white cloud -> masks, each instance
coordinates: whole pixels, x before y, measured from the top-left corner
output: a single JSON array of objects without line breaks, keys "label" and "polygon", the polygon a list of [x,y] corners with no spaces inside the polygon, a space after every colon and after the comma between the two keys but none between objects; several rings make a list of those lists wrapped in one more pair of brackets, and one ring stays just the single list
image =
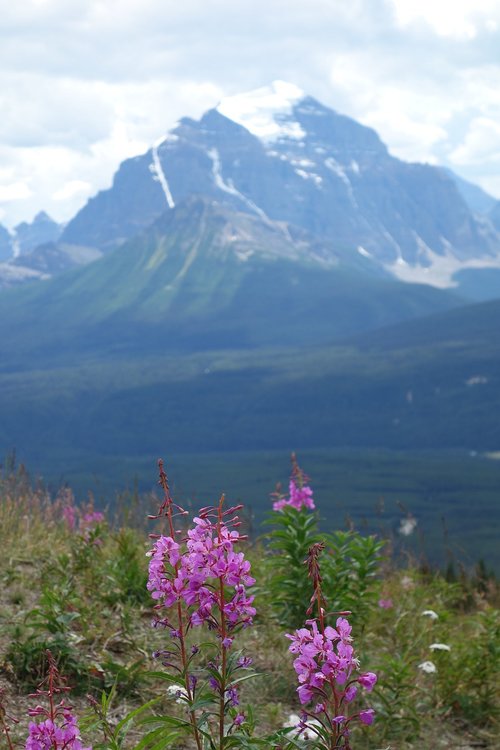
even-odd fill
[{"label": "white cloud", "polygon": [[477,174],[476,176],[472,176],[472,179],[475,179],[476,183],[482,187],[485,191],[496,197],[500,200],[500,174],[497,173],[496,175],[486,175]]},{"label": "white cloud", "polygon": [[[11,225],[45,208],[60,221],[69,219],[90,193],[74,186],[89,183],[93,193],[108,186],[120,160],[144,151],[182,116],[198,117],[223,97],[264,85],[275,79],[289,80],[333,108],[376,128],[393,153],[405,159],[457,164],[467,177],[488,185],[500,196],[500,180],[477,145],[477,120],[500,122],[500,74],[499,49],[500,5],[496,0],[390,0],[378,3],[367,0],[254,0],[249,4],[220,0],[182,0],[24,0],[20,3],[0,0],[0,185],[25,184],[24,198],[3,202],[4,221]],[[496,152],[494,134],[484,131],[493,158]]]},{"label": "white cloud", "polygon": [[451,162],[458,165],[466,165],[488,163],[494,162],[500,165],[500,123],[491,119],[482,117],[472,119],[463,141],[449,156]]},{"label": "white cloud", "polygon": [[0,202],[7,202],[23,200],[29,198],[32,194],[32,192],[26,183],[22,181],[18,181],[5,185],[0,185]]},{"label": "white cloud", "polygon": [[498,18],[500,12],[497,0],[392,0],[397,21],[403,27],[417,23],[422,23],[428,26],[437,34],[444,37],[454,37],[467,40],[474,39],[481,30],[496,31]]},{"label": "white cloud", "polygon": [[91,183],[81,180],[71,180],[63,185],[63,187],[54,192],[51,197],[53,201],[66,201],[77,196],[82,196],[89,197],[93,191]]}]

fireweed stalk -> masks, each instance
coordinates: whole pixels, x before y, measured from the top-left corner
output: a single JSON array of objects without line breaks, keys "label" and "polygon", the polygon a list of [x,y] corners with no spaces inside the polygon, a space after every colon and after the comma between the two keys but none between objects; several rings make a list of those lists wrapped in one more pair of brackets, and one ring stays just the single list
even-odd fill
[{"label": "fireweed stalk", "polygon": [[354,672],[360,668],[352,646],[351,627],[346,617],[350,612],[328,613],[337,615],[336,628],[326,625],[327,607],[321,588],[322,582],[318,557],[324,548],[324,544],[318,543],[311,546],[307,557],[308,573],[313,585],[313,593],[307,615],[311,616],[316,605],[317,616],[306,620],[305,627],[285,636],[292,641],[289,651],[297,656],[293,665],[299,681],[297,692],[303,709],[299,730],[309,729],[316,737],[316,746],[329,750],[336,748],[350,749],[350,724],[354,719],[368,725],[374,721],[374,709],[367,708],[350,715],[350,704],[356,697],[359,685],[370,693],[377,680],[376,674],[369,672],[354,677]]},{"label": "fireweed stalk", "polygon": [[294,508],[299,511],[305,508],[309,510],[314,510],[315,506],[313,498],[313,492],[308,483],[309,478],[298,465],[296,454],[292,452],[291,456],[292,466],[292,470],[289,483],[289,497],[284,496],[278,487],[276,492],[271,494],[275,499],[273,503],[273,511],[282,511],[284,507],[289,506]]},{"label": "fireweed stalk", "polygon": [[[234,731],[245,721],[244,715],[234,709],[239,705],[237,686],[241,678],[234,678],[234,673],[249,666],[251,659],[230,653],[235,635],[241,628],[251,625],[254,614],[253,597],[247,595],[246,588],[256,583],[250,574],[250,563],[245,560],[243,553],[235,551],[235,544],[246,538],[237,531],[240,522],[235,514],[243,506],[237,506],[224,510],[222,497],[217,507],[209,506],[201,509],[185,539],[175,540],[180,536],[174,526],[174,515],[185,515],[185,511],[173,503],[163,465],[160,460],[160,483],[164,492],[164,500],[155,518],[162,516],[167,518],[169,536],[153,536],[156,540],[150,553],[148,589],[157,602],[156,608],[160,615],[154,622],[154,626],[168,628],[172,642],[172,648],[155,652],[154,656],[161,658],[163,664],[177,671],[182,681],[177,692],[178,699],[187,704],[194,737],[198,747],[202,745],[201,735],[217,735],[217,746],[222,748],[225,736]],[[195,670],[193,660],[199,661],[200,647],[195,645],[188,652],[186,637],[189,630],[205,624],[216,636],[217,655],[202,669]],[[203,705],[205,718],[199,721],[196,709],[196,704]],[[218,708],[214,711],[207,711],[207,705],[214,701]],[[180,667],[174,663],[176,653],[180,658]]]},{"label": "fireweed stalk", "polygon": [[52,653],[47,650],[48,674],[45,680],[40,684],[35,693],[29,695],[30,698],[45,698],[48,703],[48,708],[39,704],[28,711],[30,717],[43,717],[42,721],[29,723],[29,734],[25,746],[25,750],[92,750],[91,746],[83,749],[76,717],[72,713],[73,707],[66,703],[64,698],[57,702],[58,695],[67,693],[70,689],[59,672]]},{"label": "fireweed stalk", "polygon": [[18,724],[19,720],[8,714],[5,705],[5,690],[0,687],[0,733],[4,733],[9,750],[14,750],[10,733],[11,728],[9,723]]}]

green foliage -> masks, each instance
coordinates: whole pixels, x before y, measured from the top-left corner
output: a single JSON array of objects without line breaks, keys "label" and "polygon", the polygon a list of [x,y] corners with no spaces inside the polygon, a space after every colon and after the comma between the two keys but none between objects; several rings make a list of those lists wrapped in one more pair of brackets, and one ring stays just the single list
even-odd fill
[{"label": "green foliage", "polygon": [[378,596],[378,586],[374,583],[380,572],[384,542],[373,535],[365,537],[353,530],[337,531],[325,536],[326,552],[322,558],[323,590],[330,609],[338,611],[347,610],[353,612],[350,620],[357,629],[365,624],[369,612],[376,604]]},{"label": "green foliage", "polygon": [[[12,628],[10,643],[5,656],[6,663],[10,665],[10,669],[24,689],[33,689],[46,677],[46,654],[47,648],[52,652],[61,669],[75,685],[76,691],[81,683],[81,676],[86,673],[87,664],[79,659],[78,655],[66,633],[57,633],[50,636],[46,634],[29,631],[19,626]],[[85,689],[85,684],[80,690]]]},{"label": "green foliage", "polygon": [[439,707],[443,714],[461,716],[467,721],[481,726],[497,723],[500,718],[500,710],[498,689],[500,682],[500,611],[494,608],[490,608],[469,618],[464,624],[463,631],[460,638],[453,639],[450,644],[451,652],[436,652],[434,658],[437,665],[436,693],[439,697]]},{"label": "green foliage", "polygon": [[418,714],[418,705],[415,700],[415,668],[405,653],[385,653],[377,666],[379,678],[379,687],[375,691],[377,706],[377,718],[382,738],[388,740],[397,738],[407,741],[413,739],[418,736],[420,728],[420,718]]},{"label": "green foliage", "polygon": [[106,560],[104,567],[106,582],[106,591],[103,598],[108,604],[113,605],[119,602],[131,605],[149,605],[150,597],[146,587],[147,579],[147,571],[144,565],[144,559],[139,540],[132,529],[122,528],[114,535],[115,549],[115,554]]},{"label": "green foliage", "polygon": [[[147,702],[139,707],[127,712],[125,716],[117,722],[112,720],[111,711],[117,697],[116,682],[108,692],[102,691],[100,702],[91,696],[89,700],[91,709],[80,721],[80,726],[83,732],[98,732],[102,737],[102,741],[94,742],[93,746],[94,750],[121,750],[127,746],[127,737],[143,713],[148,711],[159,701],[158,697]],[[157,746],[167,748],[179,737],[178,733],[167,732],[157,739],[165,744]],[[142,740],[135,746],[135,750],[151,750],[151,746]]]},{"label": "green foliage", "polygon": [[268,533],[270,555],[267,559],[268,575],[266,584],[272,607],[279,622],[288,627],[298,628],[302,625],[311,600],[312,590],[306,563],[309,548],[315,543],[322,541],[326,546],[321,559],[321,568],[323,583],[323,591],[331,611],[350,610],[353,614],[352,622],[357,626],[365,622],[370,609],[375,605],[378,593],[376,577],[379,572],[383,542],[374,536],[364,537],[356,531],[340,531],[330,534],[320,534],[317,515],[303,509],[299,511],[290,506],[286,506],[280,511],[272,514],[271,519],[274,528]]},{"label": "green foliage", "polygon": [[81,687],[82,677],[88,669],[75,648],[75,643],[79,638],[74,629],[81,615],[77,607],[78,602],[73,586],[66,580],[59,587],[44,584],[37,605],[26,613],[21,624],[15,625],[12,631],[10,644],[6,656],[7,660],[12,666],[17,679],[33,689],[45,676],[47,648],[51,651],[62,672]]},{"label": "green foliage", "polygon": [[268,576],[266,583],[272,606],[280,623],[289,627],[298,627],[304,622],[304,614],[309,607],[312,591],[306,564],[307,553],[312,544],[321,541],[318,530],[318,519],[316,515],[304,510],[298,510],[290,506],[285,506],[281,511],[273,513],[270,520],[274,527],[267,536],[269,549],[271,553],[267,558]]}]

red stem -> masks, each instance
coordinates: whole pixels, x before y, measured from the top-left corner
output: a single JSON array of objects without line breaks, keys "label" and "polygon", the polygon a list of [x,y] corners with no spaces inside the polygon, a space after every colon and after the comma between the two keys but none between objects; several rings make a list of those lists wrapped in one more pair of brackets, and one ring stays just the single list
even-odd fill
[{"label": "red stem", "polygon": [[[321,581],[318,567],[318,575],[315,575],[313,579],[314,588],[318,611],[318,619],[320,626],[321,633],[325,638],[325,622],[323,604],[323,597],[321,589]],[[328,681],[330,685],[334,703],[334,716],[337,716],[339,711],[339,697],[335,685],[335,681],[332,675],[329,676]],[[340,735],[340,729],[337,724],[333,725],[330,719],[330,723],[332,730],[332,739],[330,745],[333,750],[339,745],[337,745]]]},{"label": "red stem", "polygon": [[0,720],[2,728],[7,740],[9,750],[14,750],[10,736],[8,727],[4,720],[2,715],[0,713]]},{"label": "red stem", "polygon": [[[185,679],[185,685],[188,701],[192,702],[192,693],[189,681],[188,666],[188,661],[185,644],[185,638],[183,614],[181,601],[177,600],[177,612],[179,639],[181,654],[181,658]],[[160,473],[160,483],[164,491],[165,498],[164,505],[171,538],[175,541],[175,530],[172,513],[172,500],[166,474],[163,469],[163,463],[160,459],[159,463]],[[189,713],[195,739],[198,750],[202,750],[202,746],[197,725],[195,712],[190,710]],[[173,566],[177,577],[179,569],[179,561]]]},{"label": "red stem", "polygon": [[[219,599],[220,621],[221,651],[221,689],[219,713],[219,745],[222,750],[224,737],[224,716],[225,700],[227,663],[226,648],[224,644],[227,634],[227,627],[224,609],[225,602],[224,583],[223,576],[219,576]],[[221,529],[223,521],[223,514],[222,510],[224,501],[224,495],[222,495],[219,502],[218,511],[217,525],[218,543],[221,544]]]}]

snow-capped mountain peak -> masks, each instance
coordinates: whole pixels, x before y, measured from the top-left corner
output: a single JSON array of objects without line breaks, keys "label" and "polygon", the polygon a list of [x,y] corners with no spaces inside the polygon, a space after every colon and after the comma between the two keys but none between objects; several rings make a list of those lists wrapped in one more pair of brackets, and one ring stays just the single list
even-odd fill
[{"label": "snow-capped mountain peak", "polygon": [[298,86],[284,81],[277,80],[269,85],[244,93],[226,97],[217,106],[217,111],[229,119],[241,125],[260,139],[269,142],[281,139],[293,139],[298,140],[304,137],[305,133],[300,125],[293,117],[293,107],[306,96]]}]

